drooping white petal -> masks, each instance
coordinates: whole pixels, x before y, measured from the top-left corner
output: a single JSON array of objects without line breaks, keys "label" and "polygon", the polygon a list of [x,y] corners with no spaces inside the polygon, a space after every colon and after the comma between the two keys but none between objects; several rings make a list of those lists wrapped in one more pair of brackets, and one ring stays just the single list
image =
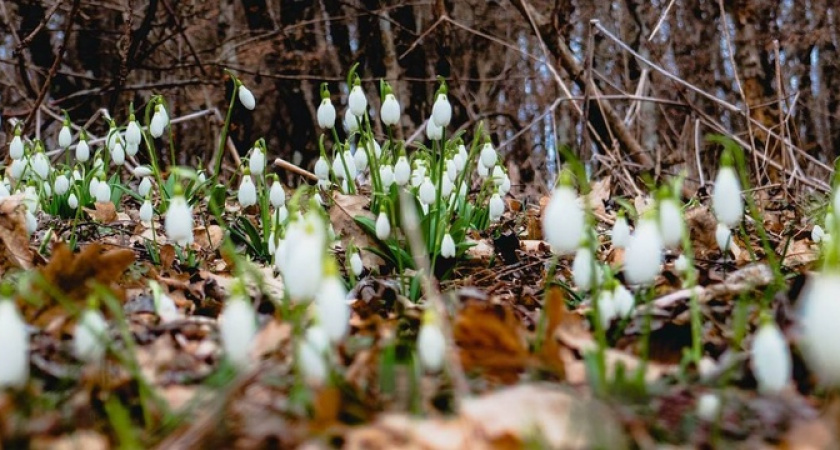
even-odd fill
[{"label": "drooping white petal", "polygon": [[787,342],[775,322],[769,322],[762,325],[754,336],[750,353],[752,371],[758,383],[759,391],[766,394],[778,394],[790,383],[792,375],[792,365],[790,352]]}]

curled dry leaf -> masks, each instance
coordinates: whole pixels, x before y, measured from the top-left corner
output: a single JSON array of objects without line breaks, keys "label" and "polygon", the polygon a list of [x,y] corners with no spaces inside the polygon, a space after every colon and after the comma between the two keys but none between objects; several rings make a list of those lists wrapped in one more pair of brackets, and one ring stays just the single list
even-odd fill
[{"label": "curled dry leaf", "polygon": [[116,221],[118,217],[114,203],[110,202],[96,202],[93,209],[89,208],[83,208],[84,210],[94,221],[106,224]]},{"label": "curled dry leaf", "polygon": [[504,305],[494,305],[484,302],[473,301],[466,304],[456,317],[453,330],[453,336],[456,344],[459,348],[461,361],[465,371],[480,371],[489,379],[507,383],[515,381],[528,364],[529,356],[524,336],[524,328],[512,309]]},{"label": "curled dry leaf", "polygon": [[363,195],[346,195],[336,192],[332,195],[334,203],[329,212],[330,220],[335,231],[341,238],[344,249],[351,242],[360,249],[363,263],[365,267],[378,267],[385,262],[379,257],[363,248],[377,246],[355,220],[356,216],[366,217],[372,220],[377,220],[369,210],[370,197]]},{"label": "curled dry leaf", "polygon": [[9,268],[14,267],[28,269],[32,268],[33,252],[29,246],[30,242],[25,223],[25,207],[21,202],[23,194],[17,194],[0,200],[0,245],[0,276]]}]

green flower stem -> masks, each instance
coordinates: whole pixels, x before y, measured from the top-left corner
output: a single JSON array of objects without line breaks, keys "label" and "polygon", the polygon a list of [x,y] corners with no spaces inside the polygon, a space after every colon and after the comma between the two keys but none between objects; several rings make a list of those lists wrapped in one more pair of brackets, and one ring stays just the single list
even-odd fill
[{"label": "green flower stem", "polygon": [[224,153],[232,115],[232,113],[240,84],[236,81],[239,81],[231,74],[234,84],[234,89],[231,94],[231,97],[225,119],[224,125],[221,132],[219,147],[217,151],[217,158],[212,178],[213,182],[212,184],[215,185],[221,172],[222,162],[224,158]]}]

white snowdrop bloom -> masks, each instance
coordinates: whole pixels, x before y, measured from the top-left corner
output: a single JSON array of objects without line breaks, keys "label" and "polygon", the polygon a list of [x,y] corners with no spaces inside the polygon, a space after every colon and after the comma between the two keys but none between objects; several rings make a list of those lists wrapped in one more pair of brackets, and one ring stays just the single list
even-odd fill
[{"label": "white snowdrop bloom", "polygon": [[743,214],[743,200],[741,196],[741,186],[738,176],[733,167],[729,166],[722,166],[719,171],[716,178],[712,200],[712,206],[717,220],[731,228],[737,227],[741,221]]},{"label": "white snowdrop bloom", "polygon": [[275,233],[272,231],[269,235],[267,243],[268,249],[269,254],[274,255],[276,255],[276,247],[277,249],[276,238]]},{"label": "white snowdrop bloom", "polygon": [[72,143],[72,133],[70,127],[66,125],[63,125],[60,130],[58,137],[58,144],[60,148],[65,148],[69,147]]},{"label": "white snowdrop bloom", "polygon": [[376,233],[377,238],[384,241],[388,238],[391,232],[391,226],[388,218],[385,212],[380,212],[375,225]]},{"label": "white snowdrop bloom", "polygon": [[165,293],[161,292],[154,300],[155,312],[159,317],[162,323],[169,323],[183,318],[183,315],[180,311],[172,298]]},{"label": "white snowdrop bloom", "polygon": [[414,187],[419,187],[425,181],[426,177],[426,168],[421,159],[415,162],[416,168],[412,171],[411,180],[411,185]]},{"label": "white snowdrop bloom", "polygon": [[674,264],[674,268],[679,274],[684,274],[688,271],[689,267],[689,262],[685,255],[681,253],[676,259],[673,264]]},{"label": "white snowdrop bloom", "polygon": [[333,162],[333,172],[338,179],[354,179],[357,174],[355,163],[352,154],[348,151],[338,154],[337,154]]},{"label": "white snowdrop bloom", "polygon": [[613,319],[617,317],[616,307],[613,292],[606,290],[602,290],[598,296],[598,304],[597,306],[599,318],[601,325],[605,330],[610,328],[610,325]]},{"label": "white snowdrop bloom", "polygon": [[469,155],[465,145],[463,144],[459,144],[458,149],[456,164],[458,170],[460,174],[465,168],[468,160]]},{"label": "white snowdrop bloom", "polygon": [[493,182],[498,188],[504,181],[504,177],[505,175],[503,170],[500,165],[493,166],[492,177]]},{"label": "white snowdrop bloom", "polygon": [[256,105],[256,101],[254,96],[252,92],[247,88],[243,85],[238,86],[238,96],[239,100],[246,109],[250,110],[254,110]]},{"label": "white snowdrop bloom", "polygon": [[110,127],[106,139],[106,149],[109,151],[113,150],[113,148],[117,142],[121,142],[122,138],[120,133],[115,127]]},{"label": "white snowdrop bloom", "polygon": [[400,186],[405,186],[408,182],[411,176],[411,169],[408,161],[406,156],[400,156],[397,161],[394,168],[394,181]]},{"label": "white snowdrop bloom", "polygon": [[446,233],[443,238],[441,245],[440,255],[445,258],[454,258],[456,254],[456,247],[453,239],[450,233]]},{"label": "white snowdrop bloom", "polygon": [[22,180],[25,172],[29,163],[26,157],[12,161],[10,168],[10,175],[13,179],[18,180]]},{"label": "white snowdrop bloom", "polygon": [[453,158],[450,158],[445,160],[446,177],[452,182],[456,182],[458,174],[458,170],[455,162]]},{"label": "white snowdrop bloom", "polygon": [[75,193],[71,193],[67,200],[67,203],[70,208],[75,210],[78,206],[78,199]]},{"label": "white snowdrop bloom", "polygon": [[153,114],[149,128],[149,131],[153,138],[160,138],[163,134],[168,123],[168,118],[165,109],[162,105],[157,105],[155,108],[155,113]]},{"label": "white snowdrop bloom", "polygon": [[[443,177],[441,189],[441,193],[444,198],[448,198],[454,189],[454,184],[450,181],[448,177]],[[502,193],[500,187],[500,193]]]},{"label": "white snowdrop bloom", "polygon": [[494,193],[489,202],[489,216],[491,221],[495,221],[499,220],[502,216],[505,210],[505,205],[504,201],[498,193]]},{"label": "white snowdrop bloom", "polygon": [[12,160],[18,160],[22,158],[24,154],[24,146],[20,135],[16,133],[14,137],[13,137],[9,147],[9,155]]},{"label": "white snowdrop bloom", "polygon": [[141,129],[138,122],[134,120],[132,115],[126,129],[125,136],[125,141],[127,145],[133,145],[138,146],[142,140],[142,136]]},{"label": "white snowdrop bloom", "polygon": [[124,165],[125,161],[126,154],[123,145],[119,142],[117,142],[111,151],[112,162],[118,166]]},{"label": "white snowdrop bloom", "polygon": [[95,197],[96,201],[102,203],[106,203],[111,202],[111,188],[108,182],[102,181],[98,183]]},{"label": "white snowdrop bloom", "polygon": [[717,244],[722,253],[726,253],[731,247],[732,243],[732,234],[730,228],[722,223],[718,223],[716,229],[715,236]]},{"label": "white snowdrop bloom", "polygon": [[382,122],[387,126],[392,126],[398,124],[400,117],[400,106],[394,94],[390,93],[386,94],[385,99],[382,104],[380,114]]},{"label": "white snowdrop bloom", "polygon": [[66,175],[62,173],[56,177],[54,183],[55,193],[58,195],[62,195],[66,193],[69,189],[70,184],[68,179]]},{"label": "white snowdrop bloom", "polygon": [[150,223],[152,219],[153,215],[153,208],[150,200],[146,199],[141,207],[139,211],[139,217],[142,222],[146,223]]},{"label": "white snowdrop bloom", "polygon": [[321,386],[326,382],[328,374],[328,369],[326,361],[326,354],[328,350],[329,340],[324,330],[319,325],[314,325],[308,328],[302,341],[297,345],[297,363],[303,377],[307,384],[314,386]]},{"label": "white snowdrop bloom", "polygon": [[25,224],[27,233],[30,235],[34,234],[38,228],[38,221],[36,217],[32,211],[28,210],[25,213]]},{"label": "white snowdrop bloom", "polygon": [[256,188],[252,180],[250,175],[246,173],[242,178],[238,191],[237,196],[240,205],[243,209],[256,204],[257,202],[257,195]]},{"label": "white snowdrop bloom", "polygon": [[418,194],[421,201],[422,202],[428,205],[430,205],[434,203],[436,199],[436,190],[434,185],[429,177],[425,177],[424,180],[420,186]]},{"label": "white snowdrop bloom", "polygon": [[76,160],[83,163],[88,161],[90,157],[90,149],[88,144],[86,140],[82,139],[76,146],[75,151],[75,156]]},{"label": "white snowdrop bloom", "polygon": [[227,360],[240,370],[247,370],[253,362],[251,356],[251,352],[257,332],[256,314],[253,307],[243,295],[237,295],[228,300],[219,318],[219,331],[222,344]]},{"label": "white snowdrop bloom", "polygon": [[170,240],[183,246],[192,243],[194,238],[193,231],[193,217],[192,210],[183,195],[176,195],[171,201],[164,220],[165,232],[167,236]]},{"label": "white snowdrop bloom", "polygon": [[659,231],[658,225],[654,219],[644,217],[639,223],[634,233],[631,237],[625,252],[624,273],[628,283],[635,285],[647,285],[653,283],[660,270],[660,266],[663,250],[663,245]]},{"label": "white snowdrop bloom", "polygon": [[624,318],[628,317],[633,310],[635,303],[635,299],[632,293],[622,285],[618,284],[613,291],[613,302],[616,314],[620,317]]},{"label": "white snowdrop bloom", "polygon": [[336,119],[336,110],[329,98],[323,98],[317,110],[317,118],[319,126],[324,129],[331,129],[334,127]]},{"label": "white snowdrop bloom", "polygon": [[50,163],[48,159],[44,153],[39,151],[35,153],[32,157],[30,164],[32,169],[39,178],[46,181],[50,171]]},{"label": "white snowdrop bloom", "polygon": [[283,189],[282,185],[278,180],[274,180],[271,186],[269,193],[269,200],[271,204],[274,208],[278,208],[284,205],[286,200],[285,190]]},{"label": "white snowdrop bloom", "polygon": [[805,360],[809,368],[816,376],[821,385],[828,387],[840,387],[840,354],[837,350],[836,342],[840,342],[840,327],[838,327],[838,318],[840,318],[840,300],[837,295],[840,290],[840,274],[827,271],[837,269],[827,269],[826,273],[813,273],[808,279],[801,295],[801,305],[798,314],[801,331],[799,345]]},{"label": "white snowdrop bloom", "polygon": [[0,341],[4,350],[0,353],[0,389],[11,387],[21,387],[26,384],[29,376],[29,335],[24,322],[14,302],[9,299],[0,299]]},{"label": "white snowdrop bloom", "polygon": [[345,112],[343,121],[344,129],[349,133],[356,133],[359,129],[359,123],[357,120],[356,116],[352,114],[352,111],[348,108]]},{"label": "white snowdrop bloom", "polygon": [[75,330],[73,344],[74,354],[79,360],[90,363],[96,363],[101,362],[107,349],[108,339],[108,325],[101,312],[97,309],[85,309],[76,325]]},{"label": "white snowdrop bloom", "polygon": [[697,401],[696,408],[696,415],[702,420],[708,422],[712,422],[716,421],[720,413],[721,403],[720,397],[716,394],[712,393],[702,393]]},{"label": "white snowdrop bloom", "polygon": [[485,168],[489,169],[495,166],[498,158],[496,151],[493,146],[491,142],[484,143],[480,152],[480,162]]},{"label": "white snowdrop bloom", "polygon": [[759,392],[766,394],[778,394],[790,383],[792,376],[792,362],[788,345],[782,333],[775,322],[767,322],[762,325],[754,336],[750,352],[752,371],[758,383]]},{"label": "white snowdrop bloom", "polygon": [[97,177],[92,177],[89,183],[89,188],[88,192],[90,196],[95,198],[97,194],[98,188],[100,181]]},{"label": "white snowdrop bloom", "polygon": [[596,262],[591,251],[588,246],[580,246],[577,250],[572,267],[573,280],[578,287],[583,290],[589,290],[592,286],[593,277],[595,276],[594,270],[598,270],[595,267]]},{"label": "white snowdrop bloom", "polygon": [[438,126],[435,122],[433,118],[429,118],[426,123],[425,132],[428,139],[434,141],[443,139],[443,127]]},{"label": "white snowdrop bloom", "polygon": [[135,177],[140,178],[151,176],[153,174],[153,170],[149,166],[143,165],[138,165],[138,166],[134,168],[132,172]]},{"label": "white snowdrop bloom", "polygon": [[105,168],[103,159],[99,156],[98,157],[98,154],[94,160],[92,171],[97,172],[104,171]]},{"label": "white snowdrop bloom", "polygon": [[322,281],[324,254],[327,240],[326,227],[320,215],[312,209],[303,217],[289,224],[283,246],[283,260],[280,264],[281,271],[286,288],[292,299],[300,301],[312,299],[317,293]]},{"label": "white snowdrop bloom", "polygon": [[476,168],[477,169],[477,173],[481,179],[484,179],[488,177],[490,173],[489,170],[483,163],[479,163]]},{"label": "white snowdrop bloom", "polygon": [[575,191],[570,186],[562,185],[555,189],[543,213],[542,222],[543,236],[557,255],[566,255],[575,251],[583,237],[585,221],[585,216]]},{"label": "white snowdrop bloom", "polygon": [[446,341],[438,322],[437,315],[430,309],[424,313],[424,319],[419,331],[417,339],[417,350],[421,365],[427,372],[437,372],[441,370],[445,361],[446,345]]},{"label": "white snowdrop bloom", "polygon": [[355,166],[357,173],[362,173],[367,168],[368,164],[368,156],[366,151],[361,148],[357,148],[355,153],[353,157],[353,162]]},{"label": "white snowdrop bloom", "polygon": [[375,139],[371,139],[366,142],[366,146],[369,152],[373,155],[376,160],[380,159],[382,151],[381,147]]},{"label": "white snowdrop bloom", "polygon": [[630,235],[630,229],[626,218],[622,213],[617,217],[612,229],[612,234],[611,239],[614,248],[625,248],[629,241]]},{"label": "white snowdrop bloom", "polygon": [[322,285],[315,298],[315,303],[316,313],[320,324],[327,335],[331,342],[336,343],[341,341],[348,332],[351,310],[346,298],[347,292],[341,279],[335,273],[331,276],[327,276]]},{"label": "white snowdrop bloom", "polygon": [[500,192],[504,194],[506,194],[510,191],[511,187],[511,181],[508,175],[505,172],[502,183],[499,187]]},{"label": "white snowdrop bloom", "polygon": [[134,156],[138,153],[139,149],[139,145],[130,143],[127,143],[124,150],[125,150],[126,155],[129,156],[133,157]]},{"label": "white snowdrop bloom", "polygon": [[660,225],[660,231],[663,243],[667,247],[675,247],[679,246],[682,240],[684,225],[681,208],[674,199],[668,198],[659,203]]},{"label": "white snowdrop bloom", "polygon": [[5,183],[0,183],[0,199],[10,196],[10,193]]},{"label": "white snowdrop bloom", "polygon": [[363,262],[359,253],[355,251],[350,258],[350,263],[351,269],[354,275],[358,277],[363,273],[364,269]]},{"label": "white snowdrop bloom", "polygon": [[341,180],[341,192],[345,194],[349,194],[350,192],[350,182],[345,178]]},{"label": "white snowdrop bloom", "polygon": [[82,177],[80,172],[76,169],[74,169],[72,173],[72,179],[75,181],[82,181]]},{"label": "white snowdrop bloom", "polygon": [[329,180],[329,164],[325,158],[322,155],[316,162],[314,169],[314,173],[319,180]]},{"label": "white snowdrop bloom", "polygon": [[144,177],[141,181],[138,187],[138,192],[141,197],[146,197],[150,191],[152,186],[150,177]]},{"label": "white snowdrop bloom", "polygon": [[442,128],[448,126],[450,123],[452,115],[452,107],[445,93],[438,93],[434,105],[433,103],[432,117],[432,121],[434,121],[435,125]]},{"label": "white snowdrop bloom", "polygon": [[277,213],[277,217],[278,223],[284,223],[288,217],[288,210],[284,204],[283,206],[282,206],[278,209]]},{"label": "white snowdrop bloom", "polygon": [[26,186],[23,192],[23,197],[21,202],[25,207],[29,211],[33,212],[37,212],[39,208],[39,204],[40,200],[38,192],[35,186]]},{"label": "white snowdrop bloom", "polygon": [[384,189],[387,191],[394,182],[395,181],[394,172],[393,168],[389,165],[380,165],[379,172],[380,180]]},{"label": "white snowdrop bloom", "polygon": [[367,107],[367,99],[360,85],[361,84],[355,84],[351,90],[348,99],[348,105],[349,109],[354,116],[361,117],[365,114]]},{"label": "white snowdrop bloom", "polygon": [[260,147],[256,146],[251,149],[249,160],[249,167],[251,174],[258,177],[262,176],[265,171],[266,163],[266,158],[265,154]]},{"label": "white snowdrop bloom", "polygon": [[826,235],[826,234],[824,230],[821,226],[817,224],[812,229],[811,234],[811,238],[814,243],[818,243],[822,242]]}]

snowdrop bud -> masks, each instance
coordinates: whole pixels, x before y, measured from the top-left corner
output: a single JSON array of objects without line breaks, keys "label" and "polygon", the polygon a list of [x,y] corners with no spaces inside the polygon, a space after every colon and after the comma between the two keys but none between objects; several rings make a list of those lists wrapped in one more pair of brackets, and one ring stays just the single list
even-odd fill
[{"label": "snowdrop bud", "polygon": [[685,255],[681,254],[674,262],[674,268],[678,273],[684,274],[688,271],[689,267],[689,262]]},{"label": "snowdrop bud", "polygon": [[138,146],[141,142],[142,138],[141,129],[138,123],[134,118],[133,113],[130,118],[130,122],[127,126],[125,134],[125,140],[126,144]]},{"label": "snowdrop bud", "polygon": [[450,233],[446,233],[443,238],[441,245],[440,255],[444,258],[454,258],[456,254],[456,247],[453,239]]},{"label": "snowdrop bud", "polygon": [[626,217],[622,214],[618,215],[612,229],[612,243],[614,248],[624,248],[628,244],[630,236],[630,229]]},{"label": "snowdrop bud", "polygon": [[14,302],[8,299],[0,299],[0,342],[2,342],[3,350],[0,354],[0,389],[11,387],[21,387],[26,383],[29,376],[29,335],[24,322]]},{"label": "snowdrop bud", "polygon": [[628,317],[633,310],[635,302],[633,294],[627,289],[623,285],[619,284],[613,291],[613,302],[616,314],[620,317],[624,318]]},{"label": "snowdrop bud", "polygon": [[153,208],[150,200],[146,199],[141,207],[139,211],[139,217],[142,222],[146,223],[150,223],[152,219],[153,215]]},{"label": "snowdrop bud", "polygon": [[9,149],[9,154],[10,158],[14,160],[18,160],[22,158],[24,154],[24,147],[19,131],[16,131],[14,136],[10,144]]},{"label": "snowdrop bud", "polygon": [[437,127],[445,127],[449,125],[452,115],[452,107],[445,93],[439,93],[433,106],[432,115],[432,119]]},{"label": "snowdrop bud", "polygon": [[585,217],[584,212],[578,200],[576,192],[569,186],[561,185],[555,189],[543,213],[542,220],[542,226],[544,238],[549,244],[554,252],[559,255],[565,255],[575,251],[583,237]]},{"label": "snowdrop bud", "polygon": [[246,172],[242,178],[238,192],[238,201],[243,209],[256,204],[257,202],[257,194],[255,185],[254,185],[250,175]]},{"label": "snowdrop bud", "polygon": [[498,193],[494,193],[490,200],[489,205],[489,216],[491,221],[495,221],[499,220],[502,216],[505,210],[505,205],[504,201]]},{"label": "snowdrop bud", "polygon": [[32,211],[28,210],[25,213],[25,224],[27,233],[30,235],[34,234],[38,228],[38,221],[36,217]]},{"label": "snowdrop bud", "polygon": [[243,85],[238,86],[238,96],[239,100],[246,109],[250,110],[254,110],[256,105],[256,101],[254,96],[252,92],[247,88]]},{"label": "snowdrop bud", "polygon": [[419,197],[422,202],[428,205],[433,204],[436,198],[436,190],[434,185],[429,177],[425,177],[422,183],[419,188]]},{"label": "snowdrop bud", "polygon": [[380,179],[384,189],[387,191],[394,182],[394,171],[390,165],[381,165],[379,171]]},{"label": "snowdrop bud", "polygon": [[98,183],[95,197],[97,202],[106,203],[111,201],[111,189],[109,183],[106,181],[102,181]]},{"label": "snowdrop bud", "polygon": [[743,215],[743,200],[741,196],[741,185],[738,176],[733,167],[729,166],[722,166],[717,175],[712,200],[712,205],[715,215],[719,221],[731,228],[737,227],[741,220]]},{"label": "snowdrop bud", "polygon": [[360,255],[358,252],[354,252],[350,259],[350,263],[351,269],[355,276],[358,277],[361,275],[364,269],[363,263]]},{"label": "snowdrop bud", "polygon": [[400,114],[400,106],[393,93],[390,93],[386,95],[381,107],[381,113],[380,113],[382,122],[387,126],[391,126],[395,125],[399,122]]},{"label": "snowdrop bud", "polygon": [[111,156],[113,163],[121,167],[125,162],[126,153],[121,143],[117,142],[111,151]]},{"label": "snowdrop bud", "polygon": [[83,163],[88,161],[90,157],[90,149],[88,144],[86,140],[81,139],[77,145],[75,150],[75,154],[76,160]]},{"label": "snowdrop bud", "polygon": [[323,283],[315,298],[315,303],[316,313],[321,325],[331,342],[336,343],[341,341],[346,334],[349,328],[349,321],[351,311],[346,299],[347,293],[342,280],[335,274],[327,277]]},{"label": "snowdrop bud", "polygon": [[163,134],[166,127],[168,123],[168,118],[164,108],[162,105],[157,105],[155,108],[155,113],[154,113],[149,127],[149,131],[153,138],[160,138]]},{"label": "snowdrop bud", "polygon": [[192,210],[183,195],[176,195],[172,200],[166,213],[164,226],[166,235],[170,240],[183,246],[192,243],[194,238],[193,233],[193,219]]},{"label": "snowdrop bud", "polygon": [[328,347],[328,338],[326,334],[320,326],[315,325],[307,329],[303,341],[298,345],[297,356],[297,363],[303,377],[308,384],[314,386],[318,386],[322,385],[326,382],[328,371],[325,358]]},{"label": "snowdrop bud", "polygon": [[256,316],[252,306],[243,295],[238,295],[229,299],[219,317],[219,331],[222,344],[226,357],[238,370],[247,370],[252,363],[251,351],[257,331]]},{"label": "snowdrop bud", "polygon": [[285,191],[281,184],[278,180],[274,180],[270,189],[269,198],[270,202],[273,207],[278,208],[284,205],[286,200]]},{"label": "snowdrop bud", "polygon": [[446,342],[438,322],[437,314],[432,309],[427,309],[424,314],[423,323],[420,328],[417,339],[417,350],[421,365],[427,372],[436,372],[440,371],[444,364],[446,348]]},{"label": "snowdrop bud", "polygon": [[348,108],[345,113],[343,123],[345,130],[349,133],[356,133],[359,129],[359,123],[356,118],[356,116],[352,114],[352,111]]},{"label": "snowdrop bud", "polygon": [[487,141],[482,147],[480,154],[480,161],[483,166],[488,169],[492,168],[496,164],[497,160],[497,154],[491,142]]},{"label": "snowdrop bud", "polygon": [[316,176],[319,180],[329,180],[329,164],[325,158],[322,155],[316,162],[314,168],[314,172]]},{"label": "snowdrop bud", "polygon": [[425,129],[426,135],[429,140],[438,140],[442,139],[443,135],[443,128],[435,123],[434,118],[429,118],[426,123],[426,127]]},{"label": "snowdrop bud", "polygon": [[58,195],[62,195],[66,193],[69,189],[69,180],[65,174],[61,174],[56,177],[54,182],[55,192]]},{"label": "snowdrop bud", "polygon": [[716,394],[712,393],[704,393],[697,399],[696,412],[699,419],[708,422],[712,422],[716,421],[720,413],[721,403],[720,397]]},{"label": "snowdrop bud", "polygon": [[816,376],[821,385],[828,387],[840,387],[840,354],[837,350],[836,343],[840,341],[840,330],[837,320],[840,315],[840,302],[836,296],[840,289],[840,275],[828,268],[825,272],[812,274],[808,279],[802,294],[801,306],[798,314],[801,327],[800,346],[804,358],[809,368]]},{"label": "snowdrop bud", "polygon": [[377,238],[381,240],[385,240],[389,237],[391,230],[390,222],[385,212],[380,212],[376,222],[376,232]]},{"label": "snowdrop bud", "polygon": [[260,177],[264,173],[266,164],[266,158],[264,153],[260,147],[256,146],[252,148],[249,160],[249,168],[251,173],[255,176]]},{"label": "snowdrop bud", "polygon": [[732,234],[730,228],[722,223],[718,223],[715,234],[716,241],[718,246],[722,253],[726,254],[727,251],[731,248],[732,242]]},{"label": "snowdrop bud", "polygon": [[580,246],[577,251],[572,267],[573,280],[578,287],[583,290],[588,290],[592,287],[593,275],[593,269],[596,264],[591,250],[586,246]]},{"label": "snowdrop bud", "polygon": [[348,98],[348,103],[349,109],[354,116],[360,117],[364,116],[367,106],[367,100],[358,80],[357,79],[355,84],[352,88]]},{"label": "snowdrop bud", "polygon": [[480,178],[484,179],[488,177],[490,172],[489,173],[489,169],[482,163],[477,164],[477,174],[478,174]]},{"label": "snowdrop bud", "polygon": [[48,159],[44,153],[39,151],[33,155],[31,162],[31,166],[36,175],[43,180],[46,180],[49,174],[50,168],[50,164]]},{"label": "snowdrop bud", "polygon": [[825,231],[824,230],[821,226],[817,224],[812,229],[811,234],[811,238],[814,243],[819,243],[823,240],[826,235]]},{"label": "snowdrop bud", "polygon": [[335,108],[331,102],[329,98],[323,98],[318,108],[317,113],[317,117],[318,123],[321,128],[327,129],[331,129],[334,127],[336,119],[336,112]]},{"label": "snowdrop bud", "polygon": [[408,182],[411,176],[411,169],[406,156],[400,156],[395,166],[394,171],[394,181],[400,186],[405,186]]},{"label": "snowdrop bud", "polygon": [[78,359],[85,362],[94,363],[101,362],[107,349],[108,329],[108,325],[100,311],[96,309],[87,309],[82,313],[81,317],[76,325],[73,343],[74,353]]},{"label": "snowdrop bud", "polygon": [[361,174],[367,167],[368,163],[368,159],[367,152],[361,148],[357,148],[353,158],[352,162],[355,166],[356,172]]},{"label": "snowdrop bud", "polygon": [[78,206],[78,201],[77,197],[75,193],[71,193],[67,200],[68,205],[70,208],[75,210]]},{"label": "snowdrop bud", "polygon": [[60,148],[65,148],[69,147],[72,143],[72,133],[70,127],[67,125],[63,125],[60,130],[58,137],[58,144]]},{"label": "snowdrop bud", "polygon": [[150,177],[144,177],[141,181],[138,187],[138,192],[141,197],[146,197],[150,191],[152,186]]},{"label": "snowdrop bud", "polygon": [[792,375],[792,362],[788,344],[775,322],[768,321],[762,325],[754,336],[750,353],[752,371],[758,383],[759,392],[766,394],[778,394],[790,383]]},{"label": "snowdrop bud", "polygon": [[660,270],[660,265],[663,249],[663,244],[659,232],[658,224],[651,218],[643,218],[639,223],[627,246],[625,254],[624,273],[627,280],[630,284],[647,285],[653,283]]},{"label": "snowdrop bud", "polygon": [[138,152],[139,148],[138,144],[134,144],[128,143],[125,147],[125,152],[127,156],[131,156],[131,157],[135,156]]},{"label": "snowdrop bud", "polygon": [[324,254],[326,246],[326,227],[320,215],[315,210],[311,210],[305,216],[291,223],[288,227],[283,245],[278,247],[278,254],[283,247],[283,260],[279,264],[286,288],[292,299],[301,301],[314,298],[320,288],[323,274]]},{"label": "snowdrop bud", "polygon": [[606,290],[600,292],[598,299],[598,305],[597,305],[601,326],[605,329],[609,329],[611,322],[617,315],[613,292]]},{"label": "snowdrop bud", "polygon": [[91,197],[96,197],[97,192],[99,183],[100,183],[99,179],[95,177],[92,177],[89,183],[89,190],[88,192]]},{"label": "snowdrop bud", "polygon": [[666,247],[674,247],[679,246],[682,240],[684,225],[681,208],[673,198],[666,198],[659,204],[660,224],[660,230],[663,243]]}]

